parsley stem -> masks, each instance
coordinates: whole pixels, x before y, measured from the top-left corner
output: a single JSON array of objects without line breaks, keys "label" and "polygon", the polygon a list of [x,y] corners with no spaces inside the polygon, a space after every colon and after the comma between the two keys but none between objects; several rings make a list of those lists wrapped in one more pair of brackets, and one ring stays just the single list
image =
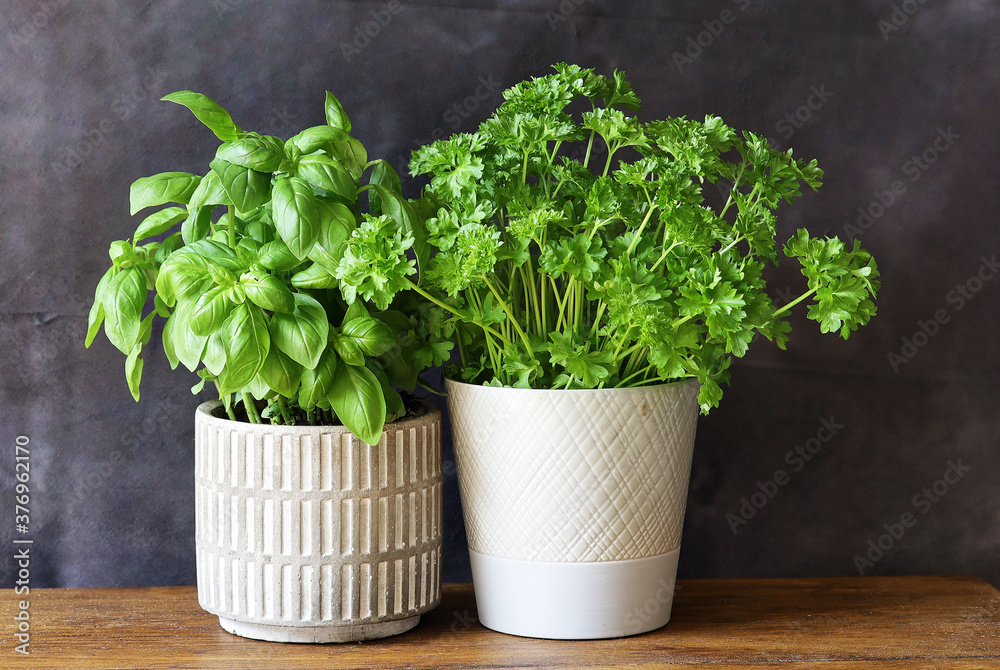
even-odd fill
[{"label": "parsley stem", "polygon": [[815,294],[818,290],[819,286],[818,286],[804,293],[794,300],[786,304],[777,310],[772,315],[772,319],[787,311],[804,300]]},{"label": "parsley stem", "polygon": [[719,218],[723,218],[733,201],[733,193],[737,192],[737,188],[741,179],[745,165],[746,164],[740,166],[740,169],[737,174],[728,196],[727,201],[720,213]]},{"label": "parsley stem", "polygon": [[657,208],[651,205],[647,213],[636,232],[630,244],[625,253],[629,255],[633,252],[639,241],[640,237],[652,214]]},{"label": "parsley stem", "polygon": [[595,131],[592,129],[588,144],[583,164],[584,167],[588,167],[595,136]]},{"label": "parsley stem", "polygon": [[526,348],[526,353],[531,354],[532,350],[532,346],[530,341],[527,337],[507,303],[487,277],[483,277],[484,282],[489,289],[500,303],[508,317],[509,322],[520,337]]},{"label": "parsley stem", "polygon": [[718,254],[721,255],[727,252],[739,242],[743,237],[742,235],[738,235],[733,241],[724,248],[719,251]]},{"label": "parsley stem", "polygon": [[635,372],[619,381],[617,387],[625,387],[634,378],[638,376],[643,375],[643,376],[653,369],[655,366],[649,363],[646,367],[636,371]]},{"label": "parsley stem", "polygon": [[403,278],[409,288],[415,291],[423,297],[427,299],[463,320],[481,327],[485,332],[494,336],[499,339],[504,340],[503,336],[495,330],[477,320],[474,315],[466,313],[439,300],[415,284],[409,278]]}]

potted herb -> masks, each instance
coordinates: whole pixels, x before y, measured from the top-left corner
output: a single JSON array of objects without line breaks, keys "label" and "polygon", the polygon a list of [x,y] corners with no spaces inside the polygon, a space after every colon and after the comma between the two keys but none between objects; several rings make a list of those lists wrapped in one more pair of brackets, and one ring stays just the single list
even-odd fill
[{"label": "potted herb", "polygon": [[481,622],[497,630],[532,637],[593,638],[620,636],[658,628],[669,619],[697,415],[718,404],[732,357],[743,356],[757,333],[785,348],[789,311],[803,301],[821,330],[847,336],[875,313],[877,266],[867,251],[799,230],[784,246],[784,254],[799,260],[808,285],[801,296],[778,308],[766,290],[764,268],[778,259],[775,212],[782,201],[793,202],[802,184],[818,188],[822,174],[817,165],[771,149],[761,135],[735,132],[718,118],[638,121],[639,100],[620,71],[611,78],[561,63],[554,74],[522,82],[504,93],[505,103],[474,132],[437,141],[414,152],[410,172],[431,177],[422,198],[433,256],[419,291],[451,314],[435,326],[437,334],[455,339],[461,359],[447,380],[459,480]]},{"label": "potted herb", "polygon": [[173,369],[181,364],[201,377],[193,392],[213,383],[221,399],[201,405],[196,412],[196,539],[199,603],[233,633],[266,640],[320,642],[368,639],[406,631],[440,600],[441,512],[440,411],[410,395],[421,372],[449,350],[426,331],[417,306],[401,292],[419,260],[406,256],[421,228],[392,168],[382,160],[369,161],[339,101],[327,92],[326,125],[308,128],[287,140],[242,130],[224,109],[204,95],[182,90],[163,99],[186,107],[222,140],[205,175],[170,172],[139,179],[130,187],[131,214],[156,206],[129,239],[111,243],[112,266],[98,284],[86,342],[90,347],[102,324],[109,340],[126,355],[125,374],[135,400],[156,318],[163,318],[162,347]]}]

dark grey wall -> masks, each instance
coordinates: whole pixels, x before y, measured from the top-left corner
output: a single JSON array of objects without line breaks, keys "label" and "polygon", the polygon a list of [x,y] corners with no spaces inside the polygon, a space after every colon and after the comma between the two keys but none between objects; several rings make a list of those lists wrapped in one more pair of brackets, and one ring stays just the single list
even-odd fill
[{"label": "dark grey wall", "polygon": [[[1000,279],[993,277],[999,251],[1000,10],[984,0],[802,2],[747,0],[696,2],[503,1],[392,3],[246,0],[113,2],[3,0],[0,4],[0,306],[0,481],[3,487],[0,546],[13,546],[14,437],[30,437],[32,586],[95,586],[193,583],[193,376],[169,370],[159,350],[147,360],[142,403],[133,403],[123,379],[123,359],[102,337],[89,352],[82,345],[93,288],[108,262],[106,244],[134,230],[127,209],[128,184],[139,177],[166,170],[202,170],[217,142],[182,109],[156,100],[174,89],[193,89],[215,97],[243,126],[285,136],[321,121],[324,89],[340,97],[371,153],[403,166],[411,149],[438,133],[472,129],[500,102],[500,90],[561,60],[627,72],[645,103],[644,118],[713,113],[820,162],[827,184],[780,217],[782,236],[805,224],[815,233],[856,234],[875,254],[885,275],[877,319],[848,342],[820,334],[798,313],[789,352],[762,342],[736,366],[723,406],[700,422],[680,571],[683,576],[858,575],[854,558],[891,529],[903,533],[865,573],[972,573],[1000,585],[1000,547],[998,338]],[[469,580],[454,471],[447,479],[446,579]],[[793,268],[783,265],[771,274],[775,287],[790,292],[802,286]],[[13,582],[10,557],[0,559],[1,585]],[[861,207],[878,215],[853,232]],[[963,470],[947,487],[942,478],[952,462]],[[346,47],[366,25],[375,36]],[[911,527],[894,526],[906,512],[916,521]],[[768,484],[783,469],[788,483]],[[923,346],[903,350],[905,337]]]}]

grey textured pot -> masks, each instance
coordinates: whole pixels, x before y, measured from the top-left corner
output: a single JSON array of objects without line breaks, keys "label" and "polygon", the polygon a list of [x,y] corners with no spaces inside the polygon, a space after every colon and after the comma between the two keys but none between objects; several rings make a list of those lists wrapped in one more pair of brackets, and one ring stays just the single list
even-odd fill
[{"label": "grey textured pot", "polygon": [[217,401],[201,404],[196,413],[196,556],[199,605],[218,617],[224,630],[246,637],[281,642],[341,642],[381,638],[409,630],[440,601],[440,571],[442,531],[441,412],[427,404],[422,415],[388,424],[376,446],[361,441],[343,426],[311,427],[257,425],[232,421],[214,414],[222,405]]}]

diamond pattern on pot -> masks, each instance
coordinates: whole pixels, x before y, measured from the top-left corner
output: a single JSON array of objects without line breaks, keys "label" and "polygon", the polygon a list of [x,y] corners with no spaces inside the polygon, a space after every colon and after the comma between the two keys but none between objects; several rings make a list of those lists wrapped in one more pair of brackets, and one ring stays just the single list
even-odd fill
[{"label": "diamond pattern on pot", "polygon": [[448,382],[449,401],[460,490],[470,549],[493,556],[521,560],[564,562],[625,560],[662,554],[676,549],[680,543],[698,411],[696,381],[639,388],[584,390],[539,390],[487,387]]}]

